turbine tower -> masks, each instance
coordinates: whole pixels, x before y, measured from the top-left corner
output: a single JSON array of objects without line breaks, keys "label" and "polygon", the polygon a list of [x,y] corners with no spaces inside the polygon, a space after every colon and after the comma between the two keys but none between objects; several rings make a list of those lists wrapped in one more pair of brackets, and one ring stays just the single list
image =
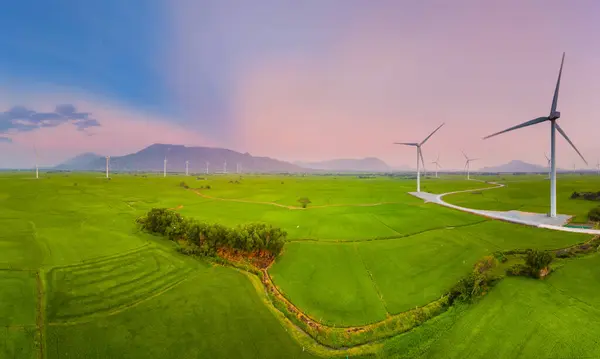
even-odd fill
[{"label": "turbine tower", "polygon": [[467,180],[470,180],[470,162],[477,160],[479,159],[477,158],[470,158],[463,152],[465,151],[461,151],[463,154],[466,160],[466,161],[464,169],[466,170],[467,176]]},{"label": "turbine tower", "polygon": [[226,174],[227,172],[227,163],[225,160],[224,164],[223,173]]},{"label": "turbine tower", "polygon": [[34,145],[35,161],[35,169],[36,179],[39,179],[39,175],[38,158],[38,154],[36,149]]},{"label": "turbine tower", "polygon": [[598,160],[597,163],[596,167],[597,169],[597,175],[599,175],[600,177],[600,160]]},{"label": "turbine tower", "polygon": [[205,162],[206,166],[206,175],[208,175],[209,171],[209,162],[207,161]]},{"label": "turbine tower", "polygon": [[443,123],[437,128],[422,141],[423,142],[417,143],[393,143],[396,144],[409,146],[413,146],[416,147],[417,151],[417,192],[420,192],[420,166],[419,159],[423,165],[424,168],[425,166],[424,161],[422,153],[422,145],[436,132],[445,124]]},{"label": "turbine tower", "polygon": [[187,159],[185,163],[186,166],[185,173],[187,177],[189,174],[189,162]]},{"label": "turbine tower", "polygon": [[517,129],[529,126],[548,121],[550,122],[550,137],[551,141],[550,158],[551,165],[550,204],[550,217],[556,217],[557,213],[556,198],[556,132],[557,131],[563,136],[587,165],[587,162],[577,148],[558,124],[557,121],[561,116],[560,112],[556,110],[557,106],[562,69],[564,63],[565,53],[563,53],[562,59],[551,107],[549,115],[531,120],[485,137],[485,139],[507,132]]},{"label": "turbine tower", "polygon": [[167,157],[165,156],[164,160],[163,173],[163,177],[166,177],[167,163]]},{"label": "turbine tower", "polygon": [[438,178],[438,168],[441,168],[441,165],[439,163],[439,159],[440,157],[439,152],[436,160],[431,162],[433,164],[435,164],[435,177]]},{"label": "turbine tower", "polygon": [[106,156],[106,177],[108,180],[109,176],[109,170],[110,156]]}]

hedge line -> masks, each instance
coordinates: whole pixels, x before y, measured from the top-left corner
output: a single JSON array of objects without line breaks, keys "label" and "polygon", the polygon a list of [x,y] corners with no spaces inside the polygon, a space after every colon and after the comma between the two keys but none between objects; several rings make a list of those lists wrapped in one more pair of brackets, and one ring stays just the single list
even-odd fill
[{"label": "hedge line", "polygon": [[222,225],[202,222],[192,218],[185,218],[175,211],[163,208],[153,208],[145,215],[136,220],[144,231],[165,236],[171,240],[176,241],[182,245],[181,249],[184,253],[206,256],[216,256],[219,251],[225,249],[237,254],[241,254],[252,257],[256,256],[275,258],[280,254],[283,248],[287,234],[284,230],[262,223],[255,223],[240,225],[234,228],[229,228]]}]

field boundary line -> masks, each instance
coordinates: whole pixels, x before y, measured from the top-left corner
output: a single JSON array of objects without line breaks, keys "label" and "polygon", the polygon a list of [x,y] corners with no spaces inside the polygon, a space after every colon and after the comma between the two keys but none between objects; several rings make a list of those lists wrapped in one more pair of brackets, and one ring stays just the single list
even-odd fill
[{"label": "field boundary line", "polygon": [[269,205],[287,209],[292,210],[306,210],[323,208],[338,207],[371,207],[392,204],[402,204],[411,205],[404,202],[385,202],[367,203],[345,204],[331,204],[323,205],[309,206],[305,208],[298,206],[284,205],[276,202],[262,201],[256,201],[232,198],[228,198],[214,197],[203,193],[195,189],[189,189],[194,193],[202,197],[207,199],[231,202],[245,203],[252,204],[258,204]]},{"label": "field boundary line", "polygon": [[286,243],[291,242],[289,243],[308,242],[313,242],[323,244],[331,244],[350,243],[365,242],[380,241],[393,240],[397,240],[406,238],[414,236],[433,231],[435,231],[473,226],[488,222],[492,219],[488,218],[483,218],[482,220],[470,223],[463,224],[452,226],[447,226],[431,228],[416,232],[412,233],[404,234],[400,234],[397,236],[380,237],[361,239],[352,239],[348,240],[340,239],[330,239],[326,240],[312,239],[291,239],[286,241]]},{"label": "field boundary line", "polygon": [[386,301],[384,300],[383,295],[380,290],[371,272],[368,268],[361,255],[360,252],[357,247],[357,246],[356,242],[354,245],[354,249],[362,264],[364,269],[367,273],[375,291],[379,297],[380,301],[384,308],[386,313],[386,317],[390,317],[391,315],[387,307]]},{"label": "field boundary line", "polygon": [[38,359],[45,359],[45,348],[46,350],[45,342],[46,338],[45,327],[45,317],[46,299],[44,287],[44,276],[43,269],[40,268],[36,273],[36,285],[37,297],[36,320],[36,325],[38,332],[39,340]]}]

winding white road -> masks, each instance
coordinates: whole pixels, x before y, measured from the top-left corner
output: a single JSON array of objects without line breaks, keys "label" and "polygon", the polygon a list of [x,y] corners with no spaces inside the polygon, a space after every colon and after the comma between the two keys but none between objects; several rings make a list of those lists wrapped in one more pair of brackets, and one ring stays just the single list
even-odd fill
[{"label": "winding white road", "polygon": [[545,214],[518,211],[514,210],[508,211],[495,211],[474,209],[458,206],[444,201],[442,197],[452,194],[488,190],[504,187],[504,184],[490,182],[486,182],[495,186],[491,187],[450,192],[441,194],[433,194],[425,192],[410,192],[410,194],[426,201],[462,211],[490,218],[521,224],[535,227],[567,232],[590,234],[596,235],[600,235],[600,230],[594,229],[577,228],[563,227],[572,216],[566,215],[559,215],[555,218],[549,217]]}]

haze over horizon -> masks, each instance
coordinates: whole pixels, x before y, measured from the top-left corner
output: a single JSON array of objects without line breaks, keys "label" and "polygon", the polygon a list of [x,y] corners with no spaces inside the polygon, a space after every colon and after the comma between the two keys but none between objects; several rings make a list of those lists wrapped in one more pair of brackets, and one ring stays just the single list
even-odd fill
[{"label": "haze over horizon", "polygon": [[[415,149],[391,143],[421,141],[443,121],[447,124],[422,148],[427,164],[440,153],[443,168],[462,168],[465,162],[460,150],[481,160],[473,163],[473,169],[505,163],[515,159],[545,166],[544,152],[549,153],[549,124],[537,125],[484,141],[482,137],[536,117],[548,115],[563,50],[566,54],[559,100],[560,124],[593,168],[600,155],[600,110],[597,105],[600,90],[600,47],[593,45],[600,30],[600,2],[588,0],[579,1],[576,6],[564,1],[527,1],[482,2],[473,0],[413,2],[385,1],[374,3],[352,0],[290,2],[270,0],[255,2],[229,1],[106,1],[94,3],[71,0],[55,3],[24,1],[7,4],[0,15],[0,133],[0,168],[34,166],[34,145],[40,155],[40,165],[55,164],[81,153],[92,152],[116,156],[135,152],[154,143],[220,147],[288,161],[317,161],[338,158],[378,157],[392,166],[407,165],[414,167]],[[586,167],[565,140],[557,136],[557,165],[562,168]]]}]

